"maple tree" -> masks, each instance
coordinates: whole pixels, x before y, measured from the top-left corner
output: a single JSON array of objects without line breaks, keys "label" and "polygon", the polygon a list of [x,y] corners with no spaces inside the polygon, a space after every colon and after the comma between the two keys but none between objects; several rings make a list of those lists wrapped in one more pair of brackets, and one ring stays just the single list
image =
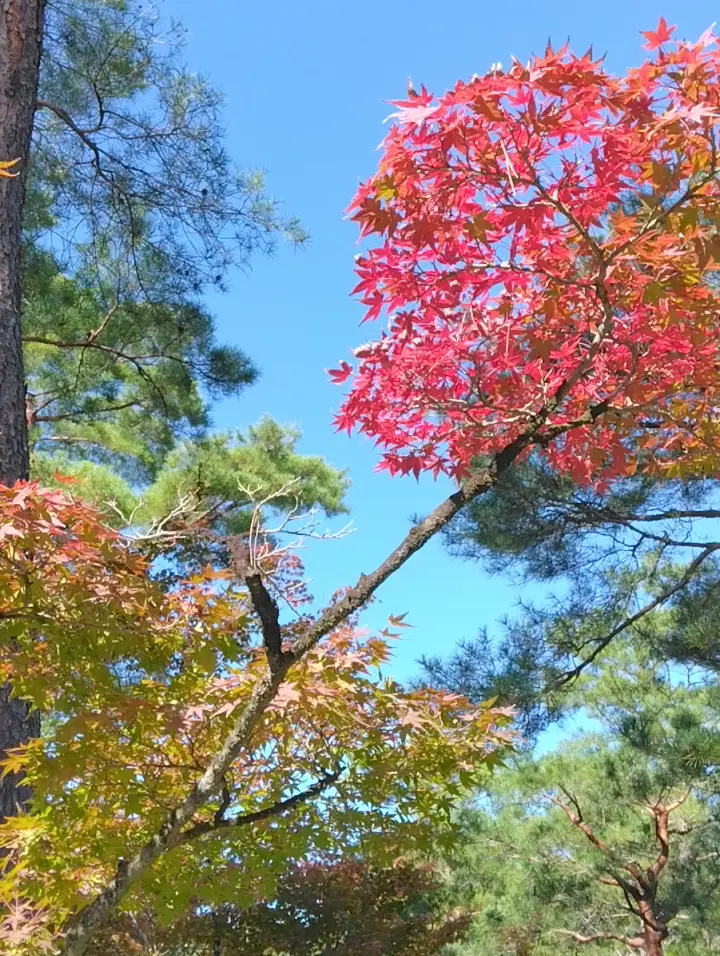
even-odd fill
[{"label": "maple tree", "polygon": [[[15,864],[0,882],[6,911],[1,944],[11,953],[51,947],[62,929],[67,953],[81,953],[118,906],[152,909],[164,920],[184,914],[190,904],[252,901],[267,894],[291,861],[349,846],[383,857],[426,840],[448,824],[453,799],[484,773],[507,742],[504,711],[472,706],[457,695],[426,690],[408,692],[376,673],[388,656],[388,635],[362,636],[340,599],[315,621],[302,609],[306,599],[295,554],[273,547],[257,527],[248,543],[239,538],[228,543],[234,556],[231,570],[203,572],[165,591],[147,572],[147,561],[101,521],[98,514],[61,493],[25,484],[0,491],[0,585],[1,677],[11,680],[18,695],[52,717],[44,735],[8,756],[4,771],[24,773],[33,793],[33,814],[8,819],[0,828],[0,844]],[[284,597],[296,614],[280,631],[277,602]]]},{"label": "maple tree", "polygon": [[154,949],[171,956],[191,953],[196,956],[244,954],[259,956],[269,953],[303,956],[322,954],[329,956],[352,956],[359,952],[388,956],[431,956],[466,935],[471,916],[459,907],[448,911],[444,883],[430,864],[421,865],[402,858],[387,867],[372,866],[365,860],[355,858],[335,859],[326,856],[313,862],[296,864],[283,874],[273,895],[243,908],[228,904],[207,912],[197,912],[164,928],[148,916],[124,916],[95,939],[88,954],[98,956],[105,953],[134,954]]},{"label": "maple tree", "polygon": [[424,89],[399,102],[376,174],[360,187],[349,209],[363,236],[379,238],[379,244],[357,257],[357,289],[369,320],[388,315],[388,333],[356,350],[356,369],[346,362],[331,374],[337,382],[353,375],[352,387],[336,420],[339,428],[358,428],[382,446],[384,467],[395,473],[444,472],[463,479],[480,456],[515,457],[533,445],[557,468],[584,482],[641,469],[698,471],[715,469],[718,449],[717,292],[710,280],[720,261],[717,130],[720,119],[720,48],[711,30],[694,43],[666,44],[672,31],[662,20],[644,45],[655,54],[621,78],[608,74],[599,60],[548,47],[544,56],[462,82],[436,100]]}]

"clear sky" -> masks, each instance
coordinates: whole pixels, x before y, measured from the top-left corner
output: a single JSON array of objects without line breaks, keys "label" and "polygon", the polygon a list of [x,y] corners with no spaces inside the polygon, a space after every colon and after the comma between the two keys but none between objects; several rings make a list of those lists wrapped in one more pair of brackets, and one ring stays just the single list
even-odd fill
[{"label": "clear sky", "polygon": [[[223,340],[240,345],[262,368],[262,379],[240,399],[223,403],[214,413],[217,428],[245,427],[267,412],[280,422],[298,424],[304,432],[301,451],[325,456],[334,465],[348,468],[353,483],[349,499],[356,531],[344,540],[316,543],[306,557],[319,600],[371,570],[406,533],[411,514],[427,512],[451,490],[447,483],[388,477],[374,471],[376,455],[370,442],[333,433],[330,419],[342,393],[329,384],[323,370],[349,357],[349,350],[380,330],[359,327],[361,308],[349,298],[357,230],[342,216],[358,181],[373,173],[390,100],[404,97],[407,77],[436,93],[498,61],[508,65],[511,54],[524,61],[533,52],[542,53],[549,36],[557,46],[568,39],[579,54],[592,44],[596,54],[607,53],[607,66],[618,73],[642,59],[640,30],[652,30],[661,14],[686,38],[697,38],[720,14],[717,5],[706,0],[605,0],[601,4],[568,0],[516,0],[512,3],[459,0],[449,3],[427,0],[317,0],[244,3],[232,0],[164,0],[162,13],[182,20],[188,29],[187,61],[193,69],[208,76],[225,93],[229,151],[240,164],[266,170],[269,188],[312,234],[312,243],[302,252],[281,248],[273,259],[256,259],[251,273],[232,276],[229,295],[208,297]],[[519,593],[506,579],[489,577],[480,567],[448,558],[439,542],[432,542],[384,587],[365,620],[369,626],[383,626],[388,614],[407,613],[411,625],[397,648],[394,672],[401,678],[413,673],[421,653],[443,653],[512,610]]]}]

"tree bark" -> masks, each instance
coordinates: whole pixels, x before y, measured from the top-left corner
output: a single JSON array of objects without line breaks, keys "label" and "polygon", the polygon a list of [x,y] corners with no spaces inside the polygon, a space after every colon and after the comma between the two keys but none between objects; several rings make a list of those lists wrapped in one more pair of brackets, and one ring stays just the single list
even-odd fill
[{"label": "tree bark", "polygon": [[663,956],[663,935],[658,931],[646,927],[643,939],[643,950],[644,956]]},{"label": "tree bark", "polygon": [[[37,92],[42,35],[44,0],[0,0],[0,161],[18,160],[15,178],[0,178],[0,483],[7,485],[29,477],[29,459],[20,319],[21,292],[20,279],[22,223],[25,194],[25,181]],[[40,714],[30,712],[25,701],[11,698],[9,685],[0,688],[0,758],[9,749],[19,746],[40,733]],[[29,790],[16,775],[8,775],[0,781],[0,819],[17,813],[29,796]]]},{"label": "tree bark", "polygon": [[668,854],[668,824],[669,812],[667,806],[655,807],[655,815],[656,833],[661,844],[661,852],[656,861],[646,872],[646,882],[643,888],[643,898],[638,901],[638,912],[642,924],[641,939],[643,956],[663,956],[663,944],[668,936],[668,928],[666,922],[656,916],[657,878],[666,866]]}]

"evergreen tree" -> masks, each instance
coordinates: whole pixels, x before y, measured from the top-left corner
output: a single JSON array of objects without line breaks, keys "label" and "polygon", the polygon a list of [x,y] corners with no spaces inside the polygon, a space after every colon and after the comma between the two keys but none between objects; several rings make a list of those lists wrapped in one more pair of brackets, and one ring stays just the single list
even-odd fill
[{"label": "evergreen tree", "polygon": [[279,234],[299,243],[304,235],[295,219],[282,217],[278,204],[266,196],[261,174],[236,170],[225,149],[219,93],[182,64],[182,26],[167,22],[134,0],[52,0],[48,7],[26,212],[23,333],[33,473],[50,485],[57,473],[76,478],[76,492],[103,508],[114,523],[148,526],[171,515],[193,520],[210,514],[214,530],[236,531],[245,527],[249,488],[260,498],[271,494],[275,508],[320,506],[331,515],[343,510],[344,478],[315,458],[305,458],[294,451],[298,433],[267,421],[245,432],[209,437],[212,400],[238,394],[256,378],[257,371],[243,351],[217,343],[213,319],[202,306],[200,296],[207,284],[222,286],[228,267],[245,265],[254,251],[270,252]]},{"label": "evergreen tree", "polygon": [[[667,480],[632,478],[614,481],[607,488],[581,487],[532,458],[506,473],[490,493],[472,504],[451,523],[444,540],[451,553],[463,559],[476,561],[492,573],[509,573],[522,583],[533,581],[553,587],[546,601],[522,603],[520,612],[504,621],[501,635],[495,639],[484,629],[476,638],[464,641],[453,656],[423,660],[425,674],[476,699],[496,695],[518,707],[524,733],[530,737],[563,713],[570,700],[564,690],[625,634],[648,633],[661,653],[682,664],[693,663],[716,669],[720,663],[715,639],[720,578],[717,485],[713,480]],[[668,625],[660,635],[648,622],[657,609],[668,611]]]},{"label": "evergreen tree", "polygon": [[[586,951],[605,954],[640,953],[649,956],[710,956],[720,946],[720,875],[717,762],[720,751],[720,690],[716,676],[695,669],[682,673],[640,643],[616,643],[605,662],[586,677],[576,690],[596,728],[540,758],[524,757],[494,777],[477,809],[467,814],[463,847],[452,864],[455,878],[454,900],[477,911],[468,944],[460,952],[480,956],[545,956]],[[659,618],[653,622],[660,631],[665,625]]]},{"label": "evergreen tree", "polygon": [[[0,309],[0,481],[10,484],[31,474],[50,484],[58,475],[77,479],[72,492],[97,503],[119,525],[141,521],[157,531],[157,522],[212,516],[213,527],[242,525],[250,485],[259,497],[272,495],[276,507],[319,506],[330,512],[340,511],[345,479],[316,459],[305,459],[293,451],[297,435],[267,422],[245,434],[209,439],[210,405],[216,397],[237,395],[257,377],[253,364],[241,350],[219,344],[201,297],[208,285],[222,287],[228,268],[247,265],[254,252],[270,252],[278,236],[301,243],[303,231],[267,194],[261,174],[237,169],[225,150],[219,93],[182,63],[182,27],[164,21],[138,0],[52,0],[18,5],[23,21],[14,22],[15,5],[0,17],[0,108],[4,114],[0,162],[18,160],[19,177],[1,180],[3,269]],[[5,686],[0,692],[0,754],[40,733],[39,718]],[[29,794],[13,773],[0,782],[0,816],[11,814]],[[26,36],[20,60],[12,42]],[[277,496],[292,481],[291,493]]]},{"label": "evergreen tree", "polygon": [[[38,69],[42,39],[43,0],[29,0],[23,3],[4,4],[0,13],[0,171],[0,247],[3,253],[0,257],[0,483],[9,484],[28,477],[29,461],[25,407],[25,390],[20,323],[21,285],[20,279],[21,237],[28,155],[38,80]],[[38,734],[40,721],[29,710],[26,702],[13,697],[11,686],[4,681],[0,687],[0,754]],[[0,820],[16,813],[27,801],[29,792],[14,775],[7,775],[0,783]],[[6,176],[9,166],[15,172]]]},{"label": "evergreen tree", "polygon": [[134,488],[154,480],[167,455],[178,443],[203,437],[210,422],[209,403],[215,398],[237,394],[257,376],[251,361],[239,349],[220,345],[199,296],[208,285],[222,286],[229,267],[246,265],[254,251],[270,251],[279,234],[299,242],[304,236],[296,221],[281,215],[278,204],[266,196],[261,174],[236,169],[225,149],[220,96],[209,83],[188,70],[182,60],[183,30],[133,0],[54,0],[48,5],[26,211],[23,334],[34,469],[46,477],[52,466],[93,477],[95,490],[103,476],[116,488],[118,475]]}]

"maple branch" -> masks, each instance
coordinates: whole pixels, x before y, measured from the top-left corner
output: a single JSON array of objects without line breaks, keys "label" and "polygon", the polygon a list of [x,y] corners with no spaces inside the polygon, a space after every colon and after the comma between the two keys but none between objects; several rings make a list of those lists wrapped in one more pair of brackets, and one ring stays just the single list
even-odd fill
[{"label": "maple branch", "polygon": [[215,825],[219,825],[225,817],[225,814],[231,805],[232,799],[232,795],[226,783],[223,785],[222,798],[213,819]]},{"label": "maple branch", "polygon": [[553,409],[558,407],[569,394],[573,387],[591,367],[606,338],[611,335],[614,313],[605,282],[608,263],[601,248],[590,233],[567,207],[552,196],[542,185],[538,177],[531,181],[542,197],[568,221],[588,246],[598,265],[598,274],[592,286],[600,303],[602,314],[602,320],[598,325],[593,335],[585,357],[558,387],[550,403]]},{"label": "maple branch", "polygon": [[567,219],[589,248],[598,262],[602,263],[604,259],[601,249],[592,237],[589,231],[584,227],[573,213],[562,203],[551,195],[545,188],[540,181],[538,177],[525,181],[525,185],[535,187],[544,200],[558,212]]},{"label": "maple branch", "polygon": [[530,442],[530,436],[525,434],[510,444],[486,467],[480,470],[422,521],[411,529],[397,548],[369,575],[362,575],[356,585],[334,604],[327,607],[296,644],[292,652],[282,655],[275,669],[270,668],[255,684],[247,703],[204,773],[197,780],[181,802],[170,813],[156,832],[128,863],[125,880],[112,879],[94,899],[72,919],[67,931],[62,952],[67,956],[84,956],[91,938],[113,912],[132,884],[140,879],[158,858],[174,846],[183,830],[196,814],[219,790],[230,766],[248,742],[252,733],[276,695],[291,665],[299,660],[327,634],[365,604],[377,588],[456,515],[465,504],[490,489]]},{"label": "maple branch", "polygon": [[271,670],[275,670],[283,658],[282,645],[282,634],[279,619],[279,609],[266,587],[259,573],[245,575],[245,582],[249,591],[253,607],[261,620],[263,640],[268,664]]},{"label": "maple branch", "polygon": [[[114,878],[95,898],[71,920],[62,951],[67,956],[84,956],[91,937],[107,920],[132,885],[142,877],[158,858],[174,846],[183,830],[199,810],[219,792],[228,769],[249,741],[254,730],[277,694],[291,666],[303,658],[319,641],[366,604],[378,587],[401,567],[458,513],[465,505],[491,489],[524,451],[537,441],[537,436],[549,413],[547,408],[540,411],[529,427],[493,457],[488,464],[471,475],[459,488],[421,521],[414,525],[401,542],[371,574],[361,575],[356,584],[334,603],[328,606],[296,642],[292,651],[281,655],[275,668],[270,667],[255,683],[248,701],[205,771],[197,780],[178,805],[169,814],[156,832],[128,863],[126,879],[121,884]],[[555,426],[555,435],[592,422],[606,410],[602,404],[588,409],[581,417],[563,426]]]},{"label": "maple branch", "polygon": [[257,565],[252,545],[254,521],[258,513],[258,507],[253,512],[253,523],[251,523],[251,546],[246,545],[239,536],[230,536],[224,540],[230,556],[230,563],[233,573],[246,584],[250,597],[252,606],[260,619],[262,636],[267,662],[271,672],[275,672],[283,661],[282,638],[278,606],[266,587],[260,570]]},{"label": "maple branch", "polygon": [[335,771],[328,773],[304,790],[265,808],[243,815],[229,818],[224,815],[230,804],[230,795],[228,790],[219,810],[211,821],[204,821],[181,833],[178,838],[175,845],[182,845],[210,833],[251,825],[280,815],[299,805],[307,802],[320,794],[338,781],[344,768],[340,765]]}]

